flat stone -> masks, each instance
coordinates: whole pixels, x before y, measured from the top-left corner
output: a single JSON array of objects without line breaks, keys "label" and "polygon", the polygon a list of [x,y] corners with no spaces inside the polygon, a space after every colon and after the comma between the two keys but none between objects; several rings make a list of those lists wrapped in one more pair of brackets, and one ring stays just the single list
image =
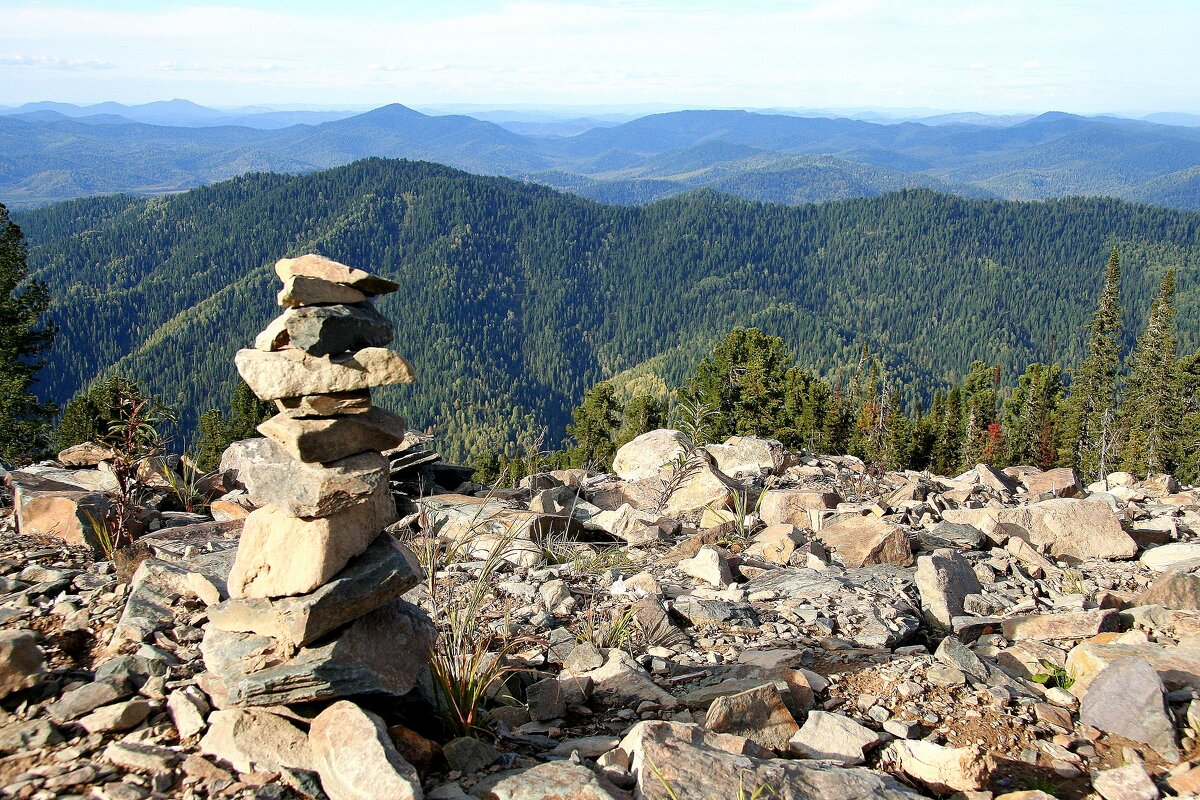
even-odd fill
[{"label": "flat stone", "polygon": [[1175,738],[1174,724],[1165,702],[1163,684],[1153,666],[1144,659],[1130,658],[1116,661],[1103,670],[1091,683],[1082,697],[1080,708],[1080,722],[1149,746],[1170,763],[1177,763],[1181,757]]},{"label": "flat stone", "polygon": [[967,595],[981,592],[982,588],[970,564],[955,550],[947,548],[935,550],[931,555],[918,557],[915,575],[915,581],[920,597],[922,613],[929,623],[943,630],[952,630],[953,618],[962,615],[964,599]]},{"label": "flat stone", "polygon": [[975,471],[979,477],[981,484],[999,492],[1004,492],[1009,494],[1016,493],[1016,484],[1014,480],[1000,471],[982,463],[976,465]]},{"label": "flat stone", "polygon": [[411,690],[427,660],[433,637],[433,627],[427,615],[418,608],[398,598],[346,626],[334,637],[328,637],[289,655],[283,644],[262,635],[221,631],[211,625],[206,631],[201,647],[205,665],[215,680],[206,689],[220,708],[232,705],[257,706],[288,704],[370,694],[401,696]]},{"label": "flat stone", "polygon": [[1156,605],[1175,610],[1200,610],[1200,574],[1176,572],[1169,572],[1160,577],[1145,590],[1134,598],[1133,603],[1141,606]]},{"label": "flat stone", "polygon": [[416,378],[412,365],[398,354],[385,348],[365,348],[355,353],[329,356],[313,356],[297,349],[269,352],[252,349],[241,349],[234,357],[238,372],[260,399],[266,400],[356,391],[387,385],[413,383]]},{"label": "flat stone", "polygon": [[185,740],[198,735],[204,731],[207,725],[206,718],[211,709],[204,695],[196,688],[190,686],[170,692],[167,698],[167,707],[180,739]]},{"label": "flat stone", "polygon": [[416,585],[419,578],[412,565],[416,560],[408,550],[388,533],[378,536],[370,546],[330,580],[311,593],[278,599],[254,598],[231,599],[208,608],[209,624],[221,630],[253,633],[274,638],[294,647],[308,645],[328,633],[384,605]]},{"label": "flat stone", "polygon": [[327,517],[308,519],[292,517],[271,505],[260,508],[247,517],[233,566],[228,578],[229,596],[235,598],[267,598],[303,594],[315,590],[344,568],[351,559],[365,551],[384,528],[396,520],[395,506],[389,488],[384,483],[367,500]]},{"label": "flat stone", "polygon": [[1075,561],[1091,559],[1131,559],[1137,551],[1137,544],[1122,528],[1120,518],[1106,503],[1097,500],[1070,498],[1055,498],[1035,503],[1010,508],[948,509],[942,516],[946,520],[971,524],[1000,541],[1009,536],[1017,536],[1054,557]]},{"label": "flat stone", "polygon": [[1102,632],[1119,630],[1119,617],[1115,608],[1091,611],[1036,614],[1008,618],[1003,621],[1002,626],[1003,635],[1010,640],[1032,639],[1042,641],[1049,641],[1063,639],[1082,639]]},{"label": "flat stone", "polygon": [[59,539],[69,544],[86,545],[97,555],[103,555],[103,544],[95,529],[108,515],[111,504],[108,498],[100,492],[42,474],[32,474],[22,471],[8,472],[8,481],[13,489],[13,505],[18,533],[29,536],[45,536]]},{"label": "flat stone", "polygon": [[1138,560],[1144,565],[1154,571],[1165,571],[1175,569],[1187,570],[1200,567],[1200,542],[1177,542],[1147,549]]},{"label": "flat stone", "polygon": [[785,460],[786,450],[780,441],[749,436],[732,436],[722,444],[709,444],[703,448],[715,461],[718,469],[723,473],[732,477],[756,477],[780,472]]},{"label": "flat stone", "polygon": [[819,512],[835,508],[843,500],[837,493],[795,489],[770,489],[763,492],[759,502],[758,515],[767,525],[786,524],[806,529],[811,527],[811,512]]},{"label": "flat stone", "polygon": [[199,751],[231,764],[238,772],[247,773],[259,771],[277,772],[284,767],[313,769],[313,757],[308,738],[304,731],[282,716],[264,711],[233,708],[213,711],[208,720],[209,729],[199,742]]},{"label": "flat stone", "polygon": [[1074,469],[1067,467],[1038,472],[1027,473],[1021,477],[1022,486],[1027,493],[1033,495],[1043,495],[1048,494],[1058,497],[1074,497],[1083,493],[1083,488]]},{"label": "flat stone", "polygon": [[114,677],[94,681],[63,693],[60,698],[46,707],[47,713],[57,722],[67,722],[72,721],[102,706],[109,705],[129,697],[133,692],[133,688],[128,680],[120,677]]},{"label": "flat stone", "polygon": [[163,774],[171,771],[183,758],[180,754],[166,747],[146,743],[117,741],[110,743],[103,752],[103,756],[106,761],[129,770],[154,774]]},{"label": "flat stone", "polygon": [[499,759],[502,754],[497,748],[476,738],[470,737],[458,737],[447,742],[443,747],[443,754],[450,769],[468,775],[482,771]]},{"label": "flat stone", "polygon": [[237,485],[244,487],[255,506],[271,505],[294,517],[324,517],[351,507],[374,494],[389,482],[388,460],[378,452],[364,452],[322,465],[299,462],[270,438],[256,438],[235,442],[228,447],[221,459],[220,469]]},{"label": "flat stone", "polygon": [[58,453],[56,460],[65,467],[88,467],[95,466],[103,461],[111,460],[115,455],[111,447],[89,441],[68,447]]},{"label": "flat stone", "polygon": [[255,349],[267,351],[283,350],[290,347],[300,349],[314,356],[321,356],[360,350],[367,347],[385,347],[393,340],[392,324],[368,303],[350,305],[343,304],[296,308],[290,308],[272,322],[255,340]]},{"label": "flat stone", "polygon": [[42,683],[46,674],[45,656],[37,643],[37,637],[32,631],[22,630],[0,630],[0,698],[6,697],[14,692],[35,687]]},{"label": "flat stone", "polygon": [[896,763],[901,772],[919,782],[939,796],[956,792],[974,792],[983,789],[987,784],[991,773],[996,767],[994,759],[979,746],[958,747],[947,747],[928,741],[903,739],[893,743],[884,751],[883,760]]},{"label": "flat stone", "polygon": [[770,753],[741,737],[710,732],[697,725],[655,721],[638,723],[621,742],[620,749],[631,756],[630,771],[636,779],[636,796],[650,800],[713,800],[714,790],[727,789],[730,796],[759,797],[776,797],[783,800],[914,800],[919,797],[889,776],[862,768],[843,768],[820,762],[769,758]]},{"label": "flat stone", "polygon": [[482,800],[546,800],[551,797],[566,800],[618,800],[626,795],[586,766],[566,761],[552,761],[521,770],[506,772],[482,781],[473,789],[474,795]]},{"label": "flat stone", "polygon": [[842,515],[824,524],[819,532],[814,534],[821,542],[832,548],[843,565],[851,569],[872,565],[889,564],[900,566],[910,566],[913,562],[911,547],[906,533],[903,529],[874,515]]},{"label": "flat stone", "polygon": [[15,719],[0,727],[0,750],[7,751],[21,751],[38,749],[61,743],[64,737],[55,725],[44,719],[23,720]]},{"label": "flat stone", "polygon": [[297,275],[293,275],[283,280],[283,287],[277,295],[278,305],[285,307],[293,307],[330,304],[364,302],[368,295],[352,287],[318,278]]},{"label": "flat stone", "polygon": [[302,418],[280,413],[258,426],[258,431],[278,444],[289,456],[303,462],[318,462],[326,464],[368,451],[378,452],[395,447],[404,441],[405,425],[403,418],[376,407],[362,414],[330,418]]},{"label": "flat stone", "polygon": [[97,733],[128,730],[137,726],[148,717],[153,708],[149,702],[139,698],[102,707],[79,719],[78,724],[90,733]]},{"label": "flat stone", "polygon": [[370,390],[356,391],[278,399],[274,401],[278,410],[290,416],[303,417],[329,417],[368,412],[372,407]]},{"label": "flat stone", "polygon": [[757,627],[759,620],[753,607],[748,603],[698,597],[686,595],[676,599],[672,604],[672,609],[694,626],[737,624]]},{"label": "flat stone", "polygon": [[380,718],[348,701],[338,701],[313,718],[309,736],[314,766],[320,777],[322,787],[331,800],[419,800],[423,797],[420,779],[415,769],[399,753],[388,735],[386,727]]},{"label": "flat stone", "polygon": [[873,731],[842,715],[819,711],[811,711],[803,725],[789,742],[790,749],[795,754],[803,758],[828,760],[846,766],[858,765],[865,761],[865,751],[879,743],[879,736]]},{"label": "flat stone", "polygon": [[275,272],[281,280],[286,282],[290,278],[296,276],[315,278],[332,283],[350,286],[368,295],[377,295],[395,292],[399,287],[398,283],[349,266],[317,254],[308,254],[294,258],[286,258],[276,261]]},{"label": "flat stone", "polygon": [[704,726],[711,731],[742,736],[770,750],[787,751],[791,739],[800,728],[786,706],[778,689],[769,683],[746,691],[717,698],[708,708]]},{"label": "flat stone", "polygon": [[754,535],[752,543],[746,550],[747,554],[781,566],[786,566],[789,562],[799,543],[803,542],[803,535],[797,527],[790,523],[775,523],[768,526]]},{"label": "flat stone", "polygon": [[1092,788],[1104,800],[1158,800],[1160,793],[1148,774],[1144,766],[1139,762],[1133,762],[1117,768],[1099,771],[1092,779]]}]

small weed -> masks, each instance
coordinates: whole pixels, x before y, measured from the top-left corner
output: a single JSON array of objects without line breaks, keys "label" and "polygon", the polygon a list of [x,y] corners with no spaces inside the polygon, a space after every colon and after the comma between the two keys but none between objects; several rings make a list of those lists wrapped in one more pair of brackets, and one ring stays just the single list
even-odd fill
[{"label": "small weed", "polygon": [[599,618],[594,597],[583,623],[575,631],[578,643],[588,642],[600,649],[616,648],[628,650],[635,632],[636,609],[632,606],[620,613],[612,613],[607,621]]},{"label": "small weed", "polygon": [[1041,791],[1048,795],[1055,797],[1060,797],[1061,787],[1059,783],[1055,782],[1044,776],[1032,776],[1023,780],[1024,787],[1030,791]]},{"label": "small weed", "polygon": [[1056,687],[1068,690],[1074,685],[1075,680],[1065,669],[1042,659],[1040,665],[1042,671],[1031,676],[1031,681],[1049,687]]}]

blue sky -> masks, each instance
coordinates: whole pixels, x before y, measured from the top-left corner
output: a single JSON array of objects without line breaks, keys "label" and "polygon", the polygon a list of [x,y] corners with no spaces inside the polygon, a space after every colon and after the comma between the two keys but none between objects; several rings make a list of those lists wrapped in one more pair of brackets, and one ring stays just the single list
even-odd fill
[{"label": "blue sky", "polygon": [[925,108],[983,111],[1200,112],[1200,1],[956,0],[593,0],[589,2],[428,0],[421,2],[362,0],[176,2],[0,0],[0,105],[47,99],[82,103],[114,100],[130,103],[182,97],[213,106],[271,103],[353,107],[398,102],[417,106],[455,103],[607,105],[658,103],[696,107]]}]

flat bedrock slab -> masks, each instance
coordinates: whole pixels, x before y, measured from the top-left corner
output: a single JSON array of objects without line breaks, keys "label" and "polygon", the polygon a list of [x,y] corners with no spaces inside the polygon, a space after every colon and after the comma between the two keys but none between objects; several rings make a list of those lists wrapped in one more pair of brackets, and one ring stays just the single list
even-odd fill
[{"label": "flat bedrock slab", "polygon": [[307,463],[329,463],[368,451],[377,452],[394,448],[404,441],[405,425],[403,418],[379,408],[373,408],[364,413],[334,418],[298,418],[280,413],[258,426],[258,431],[275,442],[291,457]]},{"label": "flat bedrock slab", "polygon": [[297,348],[311,355],[320,356],[358,350],[368,347],[386,347],[393,339],[392,324],[368,303],[360,303],[291,308],[272,321],[255,340],[255,349],[270,351]]},{"label": "flat bedrock slab", "polygon": [[299,257],[281,259],[276,262],[275,272],[283,282],[295,276],[320,279],[328,282],[352,287],[367,295],[379,295],[396,291],[399,287],[398,283],[346,265],[324,256],[316,254],[307,254]]},{"label": "flat bedrock slab", "polygon": [[222,631],[209,625],[200,648],[210,676],[206,687],[218,707],[290,704],[361,695],[403,696],[413,688],[427,661],[434,637],[434,626],[424,611],[398,598],[308,647],[289,655],[283,644],[263,635]]},{"label": "flat bedrock slab", "polygon": [[376,452],[364,452],[322,465],[296,461],[280,444],[269,438],[257,438],[235,442],[224,452],[219,469],[244,488],[255,506],[272,505],[294,517],[323,517],[347,509],[379,491],[381,485],[386,486],[389,478],[388,459]]},{"label": "flat bedrock slab", "polygon": [[417,584],[419,577],[413,566],[415,560],[405,547],[385,532],[378,537],[364,553],[353,560],[328,582],[309,594],[276,599],[256,598],[231,599],[210,607],[208,611],[210,625],[222,630],[255,633],[277,639],[296,647],[307,645],[328,633],[382,606]]},{"label": "flat bedrock slab", "polygon": [[303,594],[315,590],[344,568],[351,559],[361,554],[387,525],[395,521],[396,513],[390,490],[385,484],[361,503],[327,517],[308,519],[292,517],[271,505],[258,509],[246,518],[234,563],[228,578],[229,596],[235,598],[269,598]]},{"label": "flat bedrock slab", "polygon": [[399,354],[385,348],[369,347],[353,353],[330,356],[314,356],[297,349],[267,352],[251,348],[239,350],[235,357],[235,364],[241,376],[261,400],[268,400],[362,390],[385,385],[413,383],[416,378],[413,366]]}]

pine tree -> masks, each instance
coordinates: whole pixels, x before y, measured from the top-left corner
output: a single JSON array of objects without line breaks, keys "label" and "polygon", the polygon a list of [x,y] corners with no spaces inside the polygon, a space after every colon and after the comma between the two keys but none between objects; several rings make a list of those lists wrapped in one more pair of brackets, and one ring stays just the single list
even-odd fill
[{"label": "pine tree", "polygon": [[996,369],[981,361],[974,361],[964,381],[962,393],[963,413],[963,434],[958,466],[961,471],[968,470],[991,457],[997,457],[996,444],[1001,432],[993,427],[996,422],[997,390],[997,378]]},{"label": "pine tree", "polygon": [[716,414],[707,433],[715,441],[734,435],[768,436],[783,426],[781,420],[785,391],[785,376],[792,363],[793,357],[781,338],[768,335],[757,329],[736,328],[727,335],[699,365],[694,376],[680,392],[681,399],[715,410]]},{"label": "pine tree", "polygon": [[202,414],[197,425],[197,439],[194,456],[201,469],[208,471],[216,469],[225,450],[235,441],[258,437],[257,426],[274,414],[275,408],[273,403],[259,400],[244,381],[238,380],[230,396],[230,412],[228,418],[217,409],[211,409]]},{"label": "pine tree", "polygon": [[1177,354],[1174,297],[1176,276],[1173,268],[1167,271],[1151,307],[1145,329],[1138,339],[1130,359],[1130,374],[1120,415],[1122,430],[1121,454],[1124,470],[1140,475],[1173,470],[1177,453],[1178,428],[1182,411],[1177,372]]},{"label": "pine tree", "polygon": [[1112,466],[1118,376],[1120,365],[1119,340],[1122,324],[1122,309],[1120,301],[1120,259],[1118,250],[1114,247],[1109,258],[1099,304],[1089,327],[1088,355],[1074,374],[1064,420],[1062,462],[1078,469],[1085,481],[1094,481]]},{"label": "pine tree", "polygon": [[1043,469],[1053,466],[1057,459],[1057,446],[1055,432],[1058,409],[1062,399],[1061,370],[1058,366],[1035,363],[1027,366],[1025,372],[1019,377],[1017,385],[1005,401],[1003,411],[1006,446],[1005,463],[1010,464],[1031,464]]},{"label": "pine tree", "polygon": [[626,403],[622,417],[621,427],[616,439],[617,448],[646,432],[661,428],[666,424],[668,405],[666,399],[641,394],[635,396]]},{"label": "pine tree", "polygon": [[1200,483],[1200,349],[1196,352],[1179,360],[1176,372],[1176,389],[1180,402],[1180,420],[1177,432],[1176,468],[1174,474],[1179,481],[1189,484]]},{"label": "pine tree", "polygon": [[567,452],[568,463],[575,467],[587,465],[601,469],[609,469],[616,452],[615,440],[622,421],[622,406],[615,396],[615,390],[611,383],[604,382],[596,385],[585,391],[581,403],[572,412],[573,422],[566,429],[574,444]]},{"label": "pine tree", "polygon": [[38,281],[25,283],[28,272],[27,251],[20,228],[11,222],[7,208],[0,203],[0,461],[10,464],[31,460],[44,450],[50,433],[49,419],[57,411],[53,404],[41,402],[31,389],[44,362],[40,357],[52,346],[57,330],[54,323],[41,321],[51,303],[46,284]]}]

